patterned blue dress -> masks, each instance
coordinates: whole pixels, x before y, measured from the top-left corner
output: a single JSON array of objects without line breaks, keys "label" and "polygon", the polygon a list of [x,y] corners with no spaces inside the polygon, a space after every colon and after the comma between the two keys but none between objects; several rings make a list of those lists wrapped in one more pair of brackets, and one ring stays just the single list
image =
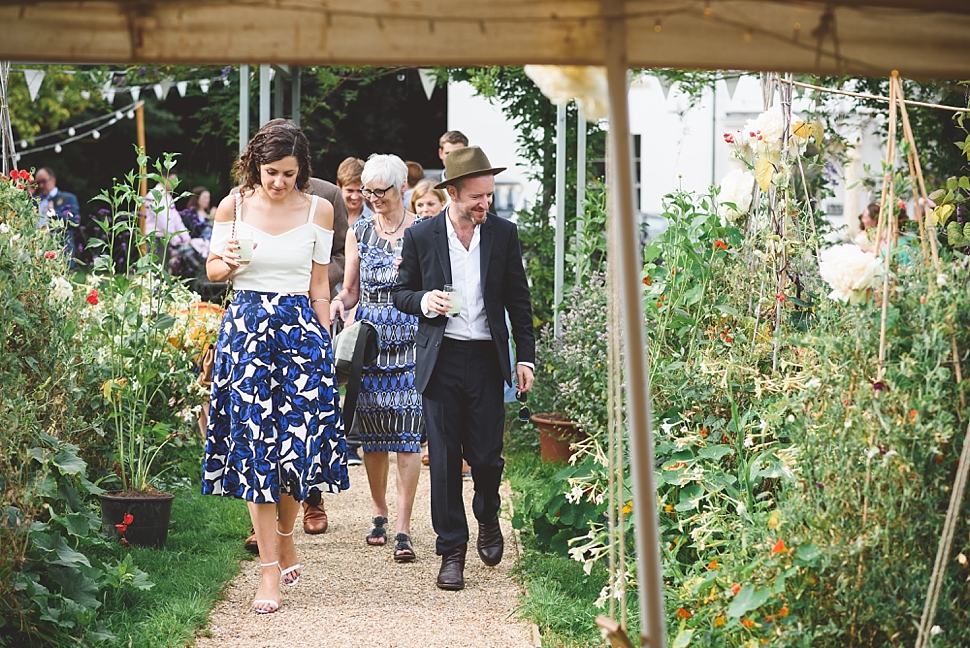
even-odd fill
[{"label": "patterned blue dress", "polygon": [[415,339],[418,323],[418,316],[406,315],[394,307],[390,289],[396,281],[397,273],[393,266],[394,254],[391,243],[376,234],[374,216],[362,216],[353,225],[360,258],[360,298],[356,319],[369,321],[377,327],[381,338],[381,349],[375,363],[364,367],[355,418],[361,435],[363,452],[419,452],[423,421],[420,395],[414,387],[416,350]]}]

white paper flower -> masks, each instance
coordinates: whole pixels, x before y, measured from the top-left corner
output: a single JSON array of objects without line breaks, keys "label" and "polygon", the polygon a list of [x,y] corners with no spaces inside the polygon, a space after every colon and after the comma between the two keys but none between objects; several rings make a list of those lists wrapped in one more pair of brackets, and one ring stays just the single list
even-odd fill
[{"label": "white paper flower", "polygon": [[595,66],[565,66],[527,65],[524,69],[525,73],[534,81],[544,95],[557,105],[564,105],[575,99],[585,117],[592,122],[605,117],[608,113],[608,92],[605,67]]},{"label": "white paper flower", "polygon": [[858,303],[863,298],[866,290],[878,287],[884,271],[882,261],[869,252],[865,252],[855,244],[847,243],[829,248],[821,252],[819,266],[820,275],[832,289],[829,298],[843,302]]},{"label": "white paper flower", "polygon": [[[740,220],[750,209],[752,199],[754,183],[754,176],[750,173],[737,168],[722,179],[719,192],[720,214],[733,222]],[[734,205],[735,209],[724,203],[730,203]]]},{"label": "white paper flower", "polygon": [[73,295],[73,288],[72,284],[62,277],[53,277],[49,285],[51,289],[50,298],[52,302],[61,302],[70,299]]},{"label": "white paper flower", "polygon": [[760,114],[755,120],[748,120],[742,130],[742,134],[746,139],[747,143],[755,150],[766,148],[770,150],[779,150],[784,132],[784,116],[780,105],[777,105]]}]

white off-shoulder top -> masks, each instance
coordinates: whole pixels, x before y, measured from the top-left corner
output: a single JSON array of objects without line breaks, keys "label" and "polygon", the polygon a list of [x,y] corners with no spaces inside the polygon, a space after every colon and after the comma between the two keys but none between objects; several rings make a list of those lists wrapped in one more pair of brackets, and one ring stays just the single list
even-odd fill
[{"label": "white off-shoulder top", "polygon": [[307,222],[279,235],[271,235],[252,226],[244,221],[242,215],[242,197],[237,193],[234,221],[216,222],[213,226],[210,251],[221,257],[231,237],[234,223],[237,237],[249,232],[258,246],[254,249],[251,262],[240,267],[232,276],[233,289],[278,293],[308,292],[313,262],[326,266],[330,261],[334,232],[317,225],[313,221],[318,202],[318,196],[312,196]]}]

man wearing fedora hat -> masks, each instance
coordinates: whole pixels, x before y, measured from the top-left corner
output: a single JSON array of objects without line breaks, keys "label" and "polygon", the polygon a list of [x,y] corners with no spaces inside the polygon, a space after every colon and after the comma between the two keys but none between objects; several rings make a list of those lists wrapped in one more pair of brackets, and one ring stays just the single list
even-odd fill
[{"label": "man wearing fedora hat", "polygon": [[[469,532],[462,494],[462,458],[471,466],[475,490],[472,509],[478,522],[477,552],[486,566],[498,565],[505,546],[498,519],[500,506],[499,487],[503,471],[504,383],[511,384],[508,329],[505,314],[509,315],[516,352],[516,373],[519,392],[532,389],[535,351],[531,301],[515,224],[487,212],[495,189],[494,176],[505,169],[492,167],[483,151],[477,145],[452,151],[445,159],[446,178],[435,187],[446,189],[452,202],[441,214],[406,229],[394,300],[397,309],[419,316],[414,387],[421,393],[429,444],[432,520],[437,535],[436,552],[443,557],[436,584],[440,589],[455,590],[464,588],[463,572]],[[459,312],[450,316],[451,298],[442,288],[449,283],[463,294]]]}]

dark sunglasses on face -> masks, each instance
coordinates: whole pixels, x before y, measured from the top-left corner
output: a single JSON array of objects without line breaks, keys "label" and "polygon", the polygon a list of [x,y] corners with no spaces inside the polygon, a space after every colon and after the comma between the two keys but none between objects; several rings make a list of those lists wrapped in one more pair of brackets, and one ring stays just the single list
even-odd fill
[{"label": "dark sunglasses on face", "polygon": [[516,392],[516,400],[522,404],[518,414],[518,419],[523,422],[528,422],[531,418],[531,413],[527,404],[528,398],[528,393],[523,391]]}]

